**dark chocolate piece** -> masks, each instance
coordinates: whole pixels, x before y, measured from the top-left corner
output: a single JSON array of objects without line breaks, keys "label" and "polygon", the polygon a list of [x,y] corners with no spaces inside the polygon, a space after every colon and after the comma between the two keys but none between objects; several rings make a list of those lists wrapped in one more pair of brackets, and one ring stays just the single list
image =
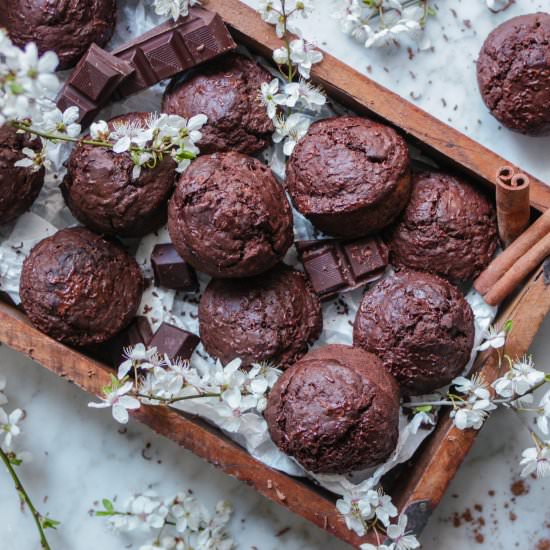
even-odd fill
[{"label": "dark chocolate piece", "polygon": [[155,282],[155,286],[190,292],[196,292],[199,286],[195,270],[177,252],[173,244],[159,244],[154,247],[151,257],[151,264],[154,272]]},{"label": "dark chocolate piece", "polygon": [[118,98],[126,97],[143,90],[163,80],[206,61],[235,49],[236,45],[218,13],[195,7],[189,9],[189,15],[176,21],[168,21],[114,51],[113,55],[129,63],[135,70],[134,74],[121,84],[115,93]]},{"label": "dark chocolate piece", "polygon": [[162,356],[166,355],[171,359],[178,358],[185,361],[189,361],[194,351],[201,339],[196,335],[167,323],[162,323],[158,330],[154,335],[149,345],[151,347],[156,347],[158,353]]},{"label": "dark chocolate piece", "polygon": [[1,290],[0,291],[0,302],[2,302],[14,307],[17,307],[16,303],[15,303],[8,292]]},{"label": "dark chocolate piece", "polygon": [[148,319],[143,316],[137,316],[131,324],[108,342],[103,345],[100,355],[103,360],[114,367],[118,367],[125,359],[124,350],[128,348],[133,347],[141,343],[148,347],[152,339],[153,335]]},{"label": "dark chocolate piece", "polygon": [[107,104],[116,88],[133,73],[134,69],[131,64],[112,55],[93,43],[80,61],[60,92],[57,101],[57,106],[63,111],[72,106],[79,107],[80,119],[83,126],[87,126],[93,121],[99,110]]},{"label": "dark chocolate piece", "polygon": [[326,240],[299,241],[295,243],[300,258],[316,292],[323,300],[332,298],[339,293],[351,291],[378,279],[382,276],[388,264],[388,250],[382,241],[376,238],[364,238],[350,241]]}]

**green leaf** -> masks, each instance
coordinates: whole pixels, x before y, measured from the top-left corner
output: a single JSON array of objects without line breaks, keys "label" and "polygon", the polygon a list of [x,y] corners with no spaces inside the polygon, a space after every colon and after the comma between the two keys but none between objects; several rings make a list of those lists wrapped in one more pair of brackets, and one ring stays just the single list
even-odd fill
[{"label": "green leaf", "polygon": [[427,15],[430,16],[436,16],[437,14],[436,10],[431,6],[430,5],[427,9]]},{"label": "green leaf", "polygon": [[9,459],[10,464],[15,466],[19,466],[24,462],[20,459],[17,459],[16,457],[13,457]]},{"label": "green leaf", "polygon": [[546,382],[550,382],[550,373],[549,373],[545,375],[545,380]]},{"label": "green leaf", "polygon": [[416,407],[414,410],[415,413],[420,413],[422,412],[427,413],[432,411],[433,410],[433,406],[431,405],[424,405],[422,406]]},{"label": "green leaf", "polygon": [[55,530],[61,523],[61,522],[48,517],[43,517],[41,522],[44,529],[53,529]]},{"label": "green leaf", "polygon": [[114,510],[113,503],[108,499],[104,499],[103,498],[102,503],[106,511],[112,512]]},{"label": "green leaf", "polygon": [[506,321],[503,326],[503,330],[507,333],[509,333],[512,329],[513,321],[510,319]]},{"label": "green leaf", "polygon": [[94,515],[97,517],[106,517],[114,515],[114,512],[112,511],[95,511]]}]

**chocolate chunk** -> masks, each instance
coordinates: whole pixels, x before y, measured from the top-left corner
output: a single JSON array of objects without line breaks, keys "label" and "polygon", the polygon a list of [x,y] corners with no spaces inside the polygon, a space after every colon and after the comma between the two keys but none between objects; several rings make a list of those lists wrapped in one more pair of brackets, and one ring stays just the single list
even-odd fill
[{"label": "chocolate chunk", "polygon": [[129,63],[135,70],[134,74],[119,86],[116,92],[118,98],[126,97],[143,90],[163,80],[206,61],[235,49],[236,45],[221,18],[218,14],[198,7],[194,7],[189,10],[189,15],[176,21],[168,21],[114,51],[113,55]]},{"label": "chocolate chunk", "polygon": [[196,292],[199,287],[195,270],[178,254],[173,244],[159,244],[154,247],[151,257],[151,264],[154,272],[155,282],[155,286],[190,292]]},{"label": "chocolate chunk", "polygon": [[296,247],[301,260],[316,292],[323,299],[330,299],[340,292],[347,292],[358,288],[380,278],[388,265],[388,251],[383,242],[376,238],[364,238],[350,241],[326,240],[298,241]]},{"label": "chocolate chunk", "polygon": [[125,359],[124,354],[124,349],[133,347],[141,343],[147,347],[151,342],[153,335],[148,319],[143,316],[137,316],[131,324],[125,329],[109,341],[102,345],[98,355],[103,360],[114,367],[118,367]]},{"label": "chocolate chunk", "polygon": [[191,357],[200,340],[200,338],[194,334],[174,326],[163,322],[153,337],[150,343],[150,347],[156,347],[158,353],[162,356],[166,355],[171,359],[178,358],[187,362]]},{"label": "chocolate chunk", "polygon": [[112,55],[93,43],[80,61],[62,89],[57,99],[57,106],[63,111],[72,106],[79,107],[80,119],[83,126],[87,126],[93,121],[99,110],[107,104],[116,88],[135,71],[131,64]]},{"label": "chocolate chunk", "polygon": [[8,292],[0,290],[0,302],[2,302],[14,307],[16,307],[16,303],[13,300]]}]

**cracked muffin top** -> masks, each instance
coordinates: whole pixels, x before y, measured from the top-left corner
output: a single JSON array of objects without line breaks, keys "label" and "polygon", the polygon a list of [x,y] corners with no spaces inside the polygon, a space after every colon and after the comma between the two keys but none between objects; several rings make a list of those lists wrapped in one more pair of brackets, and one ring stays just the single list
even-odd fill
[{"label": "cracked muffin top", "polygon": [[174,79],[168,87],[164,95],[162,107],[163,112],[189,118],[198,114],[206,114],[208,121],[201,131],[203,135],[197,145],[203,154],[232,150],[247,154],[257,153],[269,145],[274,127],[258,97],[260,87],[262,83],[271,81],[273,77],[264,69],[252,60],[242,55],[231,54],[215,60]]},{"label": "cracked muffin top", "polygon": [[427,394],[449,383],[463,371],[469,360],[474,340],[474,317],[470,306],[459,290],[442,278],[431,274],[406,270],[398,272],[380,282],[364,295],[354,323],[353,340],[355,345],[377,355],[399,383],[404,393],[416,395]]},{"label": "cracked muffin top", "polygon": [[411,198],[400,219],[390,232],[389,242],[392,264],[438,274],[454,282],[458,282],[471,280],[489,264],[496,250],[498,242],[496,216],[493,206],[484,194],[467,182],[452,175],[440,172],[422,171],[413,174]]},{"label": "cracked muffin top", "polygon": [[178,252],[183,258],[198,270],[218,278],[248,277],[262,273],[272,267],[281,260],[293,241],[293,222],[291,209],[283,189],[277,182],[270,169],[256,159],[236,152],[227,152],[198,157],[180,178],[169,206],[169,219],[168,226],[172,241]]},{"label": "cracked muffin top", "polygon": [[327,345],[311,352],[283,373],[269,394],[265,416],[273,441],[285,453],[295,458],[306,470],[316,473],[346,473],[377,465],[387,460],[395,448],[398,438],[399,408],[399,389],[394,379],[384,368],[376,356],[361,349],[343,345]]},{"label": "cracked muffin top", "polygon": [[[125,237],[138,237],[143,236],[163,225],[166,221],[168,201],[173,191],[177,174],[175,161],[168,155],[158,162],[154,168],[143,167],[138,178],[134,179],[132,173],[134,165],[130,152],[115,153],[110,149],[79,143],[74,149],[69,159],[68,170],[61,187],[66,203],[73,214],[78,220],[91,229],[101,234]],[[119,125],[134,125],[145,126],[151,113],[131,113],[109,120],[109,128],[112,132]]]},{"label": "cracked muffin top", "polygon": [[511,129],[529,135],[548,135],[550,131],[550,13],[535,13],[516,17],[505,22],[491,32],[482,47],[477,63],[477,74],[479,87],[483,100],[492,113],[502,124]]},{"label": "cracked muffin top", "polygon": [[198,312],[199,316],[201,340],[207,352],[225,364],[238,357],[243,361],[243,366],[263,361],[272,363],[284,370],[305,354],[309,344],[319,337],[323,324],[321,304],[309,281],[303,273],[281,264],[271,270],[254,278],[213,280],[208,285],[201,299]]},{"label": "cracked muffin top", "polygon": [[374,233],[390,224],[406,205],[410,190],[409,156],[407,144],[399,134],[389,127],[361,117],[347,116],[321,120],[311,125],[306,136],[297,144],[289,160],[285,185],[296,208],[317,227],[328,234],[345,237],[357,237]]}]

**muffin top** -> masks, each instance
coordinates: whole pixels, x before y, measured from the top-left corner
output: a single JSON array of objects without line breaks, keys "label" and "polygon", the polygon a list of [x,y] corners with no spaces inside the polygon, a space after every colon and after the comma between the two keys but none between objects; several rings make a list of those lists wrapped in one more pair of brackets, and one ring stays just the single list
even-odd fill
[{"label": "muffin top", "polygon": [[[143,236],[161,226],[166,220],[166,216],[168,201],[173,191],[176,177],[176,164],[169,156],[165,156],[154,168],[143,167],[138,178],[133,178],[134,163],[129,152],[115,153],[109,149],[79,143],[74,149],[69,160],[68,171],[62,185],[62,191],[68,206],[77,219],[96,232],[107,235],[119,235],[125,237],[136,237]],[[136,125],[145,127],[151,113],[131,113],[109,120],[109,127],[112,132],[121,126]]]},{"label": "muffin top", "polygon": [[202,153],[210,153],[232,150],[251,155],[262,150],[269,144],[274,127],[258,97],[259,90],[262,83],[271,81],[273,77],[264,69],[250,59],[241,55],[229,54],[206,64],[173,80],[165,92],[162,108],[164,112],[189,118],[198,114],[205,114],[208,118],[208,123],[201,129],[203,135],[198,145]]},{"label": "muffin top", "polygon": [[273,440],[282,451],[293,457],[307,470],[317,473],[346,473],[382,463],[391,455],[397,443],[399,414],[399,390],[393,377],[385,370],[377,357],[360,349],[342,345],[328,345],[310,352],[282,375],[269,394],[265,416]]},{"label": "muffin top", "polygon": [[397,188],[399,179],[407,173],[409,159],[407,146],[404,140],[391,128],[364,118],[348,116],[321,120],[311,125],[307,134],[296,146],[288,164],[286,186],[298,210],[305,215],[312,214],[349,212],[366,205],[372,205],[382,201]]},{"label": "muffin top", "polygon": [[410,200],[401,218],[391,232],[389,244],[393,263],[400,266],[436,273],[456,282],[471,280],[489,264],[495,252],[498,243],[496,217],[494,208],[485,195],[464,180],[446,173],[425,171],[413,174],[413,186]]},{"label": "muffin top", "polygon": [[474,324],[472,310],[458,289],[442,278],[428,273],[409,271],[401,271],[379,283],[364,295],[354,323],[354,344],[378,356],[386,367],[396,378],[404,392],[415,395],[426,394],[449,383],[463,371],[471,355],[474,336]]},{"label": "muffin top", "polygon": [[179,254],[194,267],[214,277],[224,278],[253,276],[263,272],[276,264],[284,255],[293,241],[293,223],[291,209],[282,188],[275,179],[270,169],[254,158],[234,152],[227,152],[199,157],[180,178],[169,206],[169,230],[172,241]]},{"label": "muffin top", "polygon": [[80,346],[103,342],[112,337],[129,324],[137,312],[143,289],[143,281],[140,269],[135,260],[116,244],[106,240],[84,228],[78,227],[61,230],[37,244],[24,262],[20,285],[20,292],[23,308],[34,325],[47,334],[64,343]]},{"label": "muffin top", "polygon": [[212,280],[203,294],[199,307],[199,317],[201,338],[208,353],[226,363],[237,357],[241,358],[244,366],[261,361],[273,363],[279,368],[286,368],[306,353],[309,344],[320,335],[323,321],[320,302],[307,278],[300,272],[281,264],[271,270],[253,278]]},{"label": "muffin top", "polygon": [[9,125],[0,126],[0,226],[14,221],[30,207],[40,192],[44,181],[44,167],[35,172],[29,167],[16,167],[14,163],[27,157],[21,151],[27,147],[39,152],[41,145],[39,139],[33,139],[27,134],[17,133],[16,129]]},{"label": "muffin top", "polygon": [[509,128],[528,135],[547,135],[550,131],[550,47],[550,13],[533,13],[512,18],[499,26],[490,33],[481,49],[477,63],[477,74],[479,87],[483,100],[494,116],[503,124]]},{"label": "muffin top", "polygon": [[109,41],[115,29],[117,12],[115,0],[0,0],[0,26],[6,28],[15,45],[23,47],[30,42],[35,42],[41,54],[50,50],[56,52],[59,58],[59,70],[67,69],[75,65],[93,42],[102,47]]}]

